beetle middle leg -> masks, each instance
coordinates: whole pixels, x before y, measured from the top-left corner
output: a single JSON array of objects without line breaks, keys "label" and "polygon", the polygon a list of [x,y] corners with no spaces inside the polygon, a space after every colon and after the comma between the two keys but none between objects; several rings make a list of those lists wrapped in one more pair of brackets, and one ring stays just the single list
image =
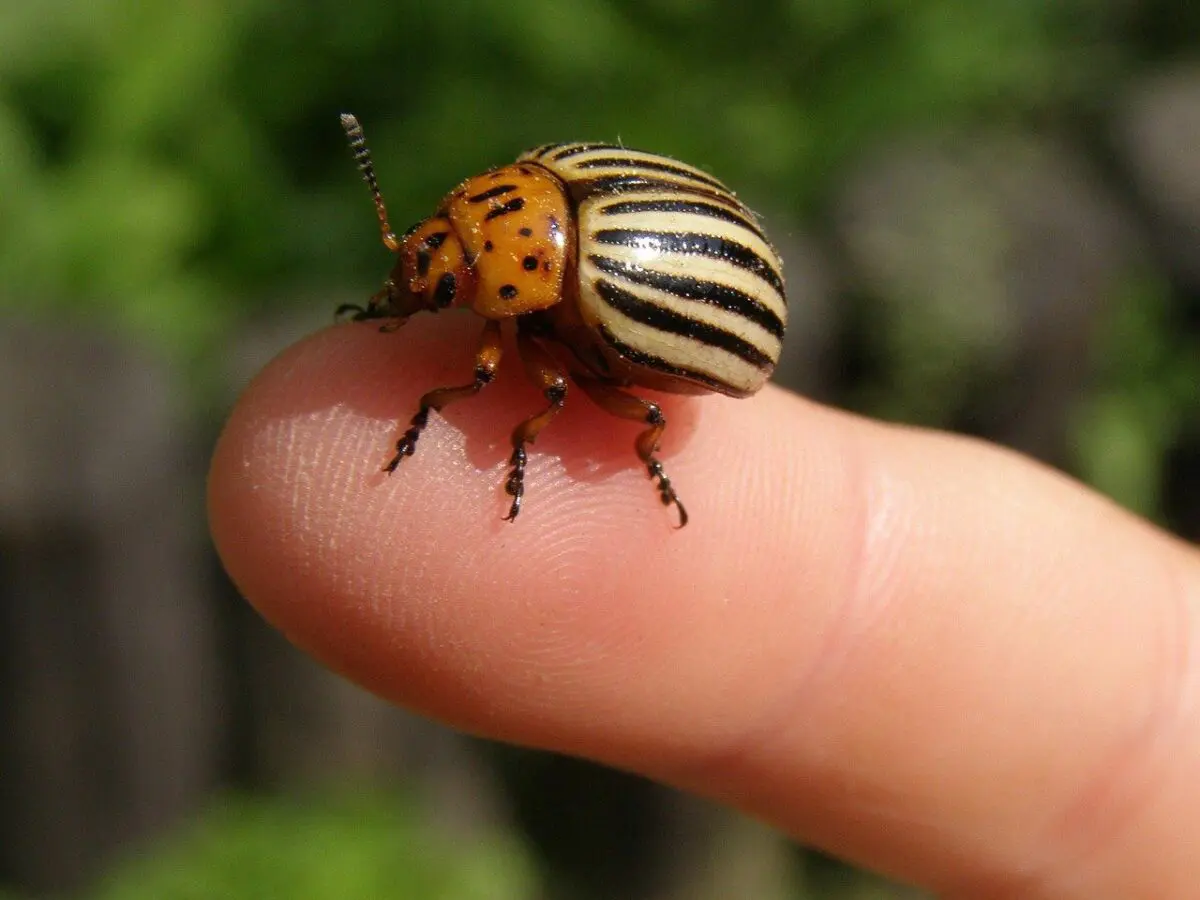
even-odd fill
[{"label": "beetle middle leg", "polygon": [[540,432],[558,413],[564,405],[568,389],[568,383],[565,371],[557,362],[527,330],[519,329],[517,338],[519,351],[528,376],[541,390],[548,403],[543,411],[519,424],[512,433],[513,452],[510,459],[511,471],[505,487],[506,492],[513,498],[509,513],[504,517],[504,521],[514,521],[520,511],[524,492],[524,478],[527,461],[526,444],[533,443]]},{"label": "beetle middle leg", "polygon": [[496,320],[489,320],[484,329],[476,356],[473,382],[467,385],[441,388],[430,391],[421,397],[418,411],[411,420],[409,427],[397,442],[395,455],[382,470],[392,474],[405,457],[413,455],[418,438],[428,423],[430,410],[442,410],[446,405],[475,395],[494,379],[502,354],[500,323]]},{"label": "beetle middle leg", "polygon": [[635,396],[588,375],[572,373],[573,380],[598,406],[613,415],[629,420],[641,422],[650,426],[638,436],[635,442],[635,448],[651,479],[656,480],[661,500],[664,505],[674,504],[678,511],[680,529],[688,524],[688,515],[662,465],[655,455],[666,426],[666,419],[658,404]]}]

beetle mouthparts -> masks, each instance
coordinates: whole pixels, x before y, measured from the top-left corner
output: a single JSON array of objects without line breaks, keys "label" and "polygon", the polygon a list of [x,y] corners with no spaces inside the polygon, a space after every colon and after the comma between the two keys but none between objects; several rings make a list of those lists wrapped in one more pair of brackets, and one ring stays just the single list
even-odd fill
[{"label": "beetle mouthparts", "polygon": [[408,314],[398,311],[392,303],[393,289],[390,283],[368,299],[366,306],[350,303],[340,305],[335,312],[335,319],[340,320],[348,313],[352,313],[350,320],[355,322],[379,319],[397,319],[401,320],[400,324],[408,318]]}]

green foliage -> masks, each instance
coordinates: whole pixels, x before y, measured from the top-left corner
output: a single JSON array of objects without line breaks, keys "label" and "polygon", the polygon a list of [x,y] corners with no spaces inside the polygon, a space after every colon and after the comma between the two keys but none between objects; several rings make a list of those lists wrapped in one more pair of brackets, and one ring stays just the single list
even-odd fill
[{"label": "green foliage", "polygon": [[0,12],[0,264],[1,302],[48,315],[81,317],[132,332],[183,358],[203,358],[242,320],[268,305],[294,303],[298,288],[368,289],[386,263],[337,125],[336,113],[350,108],[362,117],[375,148],[382,181],[397,224],[421,215],[455,180],[547,139],[617,138],[700,162],[740,186],[750,199],[770,198],[774,215],[800,217],[818,201],[834,170],[883,134],[927,124],[1033,114],[1062,107],[1116,77],[1103,50],[1112,36],[1106,4],[1082,1],[994,0],[966,5],[954,0],[763,0],[733,8],[721,2],[516,0],[404,5],[318,2],[302,6],[222,0],[180,6],[115,0],[56,0],[39,4],[4,4]]},{"label": "green foliage", "polygon": [[128,863],[111,873],[89,896],[95,900],[244,900],[352,900],[382,898],[421,900],[520,900],[534,896],[536,885],[530,862],[522,848],[509,838],[493,837],[477,842],[456,842],[434,832],[406,799],[384,791],[300,800],[230,798],[212,809],[182,835],[170,840],[146,857]]},{"label": "green foliage", "polygon": [[1079,470],[1082,478],[1125,506],[1149,517],[1162,515],[1161,476],[1167,451],[1185,430],[1200,421],[1200,357],[1191,338],[1171,326],[1168,287],[1151,274],[1131,281],[1123,295],[1116,299],[1096,347],[1099,372],[1097,390],[1080,406],[1074,425]]},{"label": "green foliage", "polygon": [[[819,220],[843,169],[887,139],[908,132],[970,132],[982,125],[1030,133],[1090,116],[1150,61],[1196,52],[1197,14],[1174,0],[974,0],[538,0],[281,4],[255,0],[150,5],[127,0],[43,0],[0,3],[0,310],[130,333],[204,375],[238,327],[262,311],[294,308],[320,320],[340,300],[373,290],[388,261],[337,122],[338,112],[355,111],[366,126],[395,226],[424,215],[455,181],[546,141],[614,138],[711,168],[769,215],[786,241],[791,222]],[[533,878],[523,850],[500,838],[472,847],[454,847],[430,834],[412,808],[396,798],[356,796],[314,803],[232,799],[157,852],[114,873],[92,895],[99,900],[150,898],[530,897]],[[923,232],[940,252],[914,259],[910,243],[896,242],[894,256],[918,269],[905,296],[878,298],[876,320],[863,324],[886,371],[864,407],[940,425],[968,390],[991,376],[1010,329],[1000,298],[1004,242],[964,253],[994,230],[985,204],[974,204],[976,219],[908,221],[902,236]],[[1098,345],[1099,377],[1073,425],[1080,474],[1127,505],[1157,514],[1164,455],[1188,422],[1200,422],[1200,355],[1175,330],[1169,286],[1159,271],[1128,284]],[[974,195],[980,185],[943,183],[939,189]],[[318,310],[302,306],[322,293],[332,298]],[[962,283],[971,282],[971,308],[964,307]]]}]

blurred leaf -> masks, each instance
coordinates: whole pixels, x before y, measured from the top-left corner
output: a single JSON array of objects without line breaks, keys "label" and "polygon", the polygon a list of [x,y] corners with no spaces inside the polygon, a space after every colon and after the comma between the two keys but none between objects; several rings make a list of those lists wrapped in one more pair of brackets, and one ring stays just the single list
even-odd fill
[{"label": "blurred leaf", "polygon": [[1176,337],[1166,323],[1168,300],[1166,285],[1151,275],[1131,280],[1122,296],[1116,298],[1104,330],[1097,340],[1098,391],[1080,408],[1074,426],[1079,473],[1084,480],[1132,510],[1151,517],[1161,516],[1161,474],[1168,447],[1188,424],[1179,411],[1200,408],[1196,398],[1197,357],[1193,349],[1176,345]]},{"label": "blurred leaf", "polygon": [[373,900],[377,898],[424,900],[521,900],[535,896],[536,885],[531,865],[520,845],[501,835],[478,841],[455,841],[434,832],[406,799],[386,791],[340,795],[305,801],[232,798],[215,807],[185,833],[170,840],[140,860],[130,861],[108,876],[91,895],[96,900],[260,900]]},{"label": "blurred leaf", "polygon": [[0,14],[7,91],[0,98],[0,145],[9,233],[0,254],[6,301],[52,313],[87,310],[191,360],[216,347],[224,331],[299,285],[334,284],[352,273],[384,269],[370,214],[341,140],[335,114],[352,107],[367,124],[396,223],[420,216],[459,179],[544,140],[617,139],[695,161],[736,186],[751,205],[769,196],[775,216],[799,216],[811,208],[837,168],[883,134],[935,122],[980,120],[1002,108],[1010,118],[1070,102],[1070,91],[1117,74],[1088,68],[1104,57],[1104,18],[1083,0],[1065,3],[1088,12],[1090,43],[1080,47],[1078,25],[1059,8],[1028,0],[963,5],[952,0],[761,2],[733,11],[727,4],[596,0],[573,4],[527,0],[501,5],[479,0],[435,8],[325,2],[287,9],[259,2],[150,7],[125,0],[59,0],[41,5],[9,4]]}]

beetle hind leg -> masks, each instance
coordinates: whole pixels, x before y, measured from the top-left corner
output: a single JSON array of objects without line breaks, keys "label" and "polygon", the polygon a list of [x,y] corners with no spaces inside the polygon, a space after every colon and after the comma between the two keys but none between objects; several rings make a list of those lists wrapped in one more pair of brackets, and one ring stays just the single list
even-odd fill
[{"label": "beetle hind leg", "polygon": [[635,396],[592,377],[573,373],[573,380],[597,405],[614,416],[643,423],[649,426],[636,439],[635,448],[639,458],[645,465],[649,476],[654,482],[664,506],[675,505],[679,516],[679,529],[687,525],[689,517],[661,463],[656,456],[661,438],[666,426],[666,419],[658,404]]},{"label": "beetle hind leg", "polygon": [[484,330],[476,356],[474,379],[471,384],[454,387],[439,388],[429,392],[421,397],[418,410],[410,421],[409,426],[396,443],[396,452],[392,459],[383,467],[383,471],[389,474],[393,473],[405,457],[413,455],[418,439],[427,425],[431,409],[439,411],[451,403],[476,395],[492,381],[498,368],[502,352],[500,326],[498,321],[489,321]]},{"label": "beetle hind leg", "polygon": [[675,505],[679,516],[679,529],[688,525],[688,513],[678,496],[670,479],[665,473],[662,464],[655,455],[663,432],[666,426],[666,420],[659,406],[655,403],[637,398],[631,398],[640,404],[644,404],[645,414],[644,421],[651,426],[638,437],[635,445],[640,459],[645,463],[649,477],[657,482],[661,502],[665,506]]}]

